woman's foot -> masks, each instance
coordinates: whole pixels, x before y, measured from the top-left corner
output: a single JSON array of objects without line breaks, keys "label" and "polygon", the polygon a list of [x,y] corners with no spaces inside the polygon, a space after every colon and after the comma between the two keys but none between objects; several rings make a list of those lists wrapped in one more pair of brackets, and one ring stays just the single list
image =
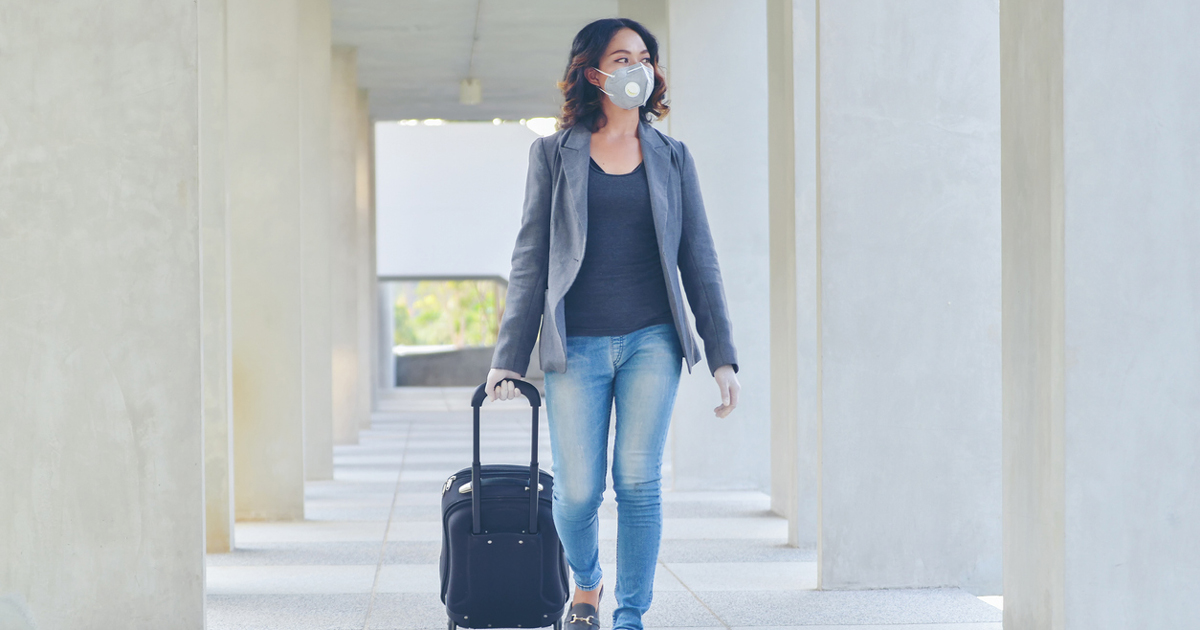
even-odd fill
[{"label": "woman's foot", "polygon": [[586,591],[582,590],[577,586],[574,594],[573,603],[588,603],[598,608],[603,586],[603,581],[596,588],[590,591]]},{"label": "woman's foot", "polygon": [[564,630],[599,630],[600,626],[599,615],[599,603],[603,590],[603,584],[600,584],[597,589],[590,591],[583,591],[577,588],[576,595],[567,613]]}]

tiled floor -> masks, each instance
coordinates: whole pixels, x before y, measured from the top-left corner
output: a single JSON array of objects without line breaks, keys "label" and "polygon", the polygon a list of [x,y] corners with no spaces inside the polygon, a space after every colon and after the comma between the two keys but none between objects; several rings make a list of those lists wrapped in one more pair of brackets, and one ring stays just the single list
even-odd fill
[{"label": "tiled floor", "polygon": [[[446,477],[471,463],[471,388],[412,388],[389,397],[358,445],[335,448],[335,480],[307,484],[306,521],[285,523],[237,523],[235,553],[208,556],[208,630],[352,630],[445,629],[447,616],[439,597],[440,491]],[[965,592],[951,589],[816,592],[815,553],[786,546],[786,522],[769,511],[769,496],[759,492],[664,492],[664,528],[652,607],[643,619],[646,628],[774,629],[803,627],[807,630],[1000,630],[1000,611]],[[528,463],[530,410],[524,398],[483,403],[481,456],[484,463]],[[601,512],[601,563],[607,585],[615,579],[616,506],[610,479]],[[549,435],[543,412],[539,434],[539,466],[551,471]],[[610,628],[615,601],[609,585],[601,605],[601,625]],[[664,482],[670,479],[670,460],[664,461]]]}]

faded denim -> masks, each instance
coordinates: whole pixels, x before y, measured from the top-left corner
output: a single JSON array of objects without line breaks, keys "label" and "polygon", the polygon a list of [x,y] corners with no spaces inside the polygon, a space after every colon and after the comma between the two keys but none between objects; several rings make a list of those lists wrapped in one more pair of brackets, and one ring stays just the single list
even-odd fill
[{"label": "faded denim", "polygon": [[642,615],[649,609],[662,529],[661,478],[662,456],[680,377],[683,349],[673,324],[651,325],[620,336],[566,336],[567,372],[546,372],[545,395],[552,451],[553,495],[553,519],[578,588],[594,591],[602,577],[598,554],[598,512],[606,488],[609,427],[614,401],[616,412],[612,470],[613,486],[618,504],[616,583],[606,579],[606,591],[614,593],[617,604],[613,612],[613,630],[643,630]]}]

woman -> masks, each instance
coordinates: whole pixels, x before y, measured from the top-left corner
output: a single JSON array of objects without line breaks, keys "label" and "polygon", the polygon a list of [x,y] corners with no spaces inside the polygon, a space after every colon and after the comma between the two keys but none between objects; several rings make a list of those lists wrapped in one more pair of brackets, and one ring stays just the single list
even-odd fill
[{"label": "woman", "polygon": [[540,351],[552,452],[554,521],[577,587],[565,621],[570,630],[597,630],[603,587],[598,557],[598,512],[606,485],[608,429],[614,401],[616,408],[613,478],[618,508],[617,581],[613,630],[642,630],[641,617],[649,608],[662,528],[661,460],[684,358],[689,371],[700,358],[682,304],[678,280],[682,280],[722,401],[713,411],[724,419],[738,402],[737,361],[720,273],[691,155],[684,144],[654,129],[648,122],[667,113],[664,79],[658,68],[658,42],[639,22],[611,17],[587,24],[575,38],[561,88],[566,96],[558,132],[535,140],[531,148],[522,223],[514,250],[505,310],[486,387],[490,399],[511,399],[517,394],[511,380],[523,377],[541,324]]}]

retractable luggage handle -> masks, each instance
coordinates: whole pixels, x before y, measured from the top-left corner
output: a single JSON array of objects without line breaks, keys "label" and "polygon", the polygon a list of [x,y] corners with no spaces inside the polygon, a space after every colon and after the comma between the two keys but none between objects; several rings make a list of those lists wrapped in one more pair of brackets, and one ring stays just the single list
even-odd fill
[{"label": "retractable luggage handle", "polygon": [[[509,378],[505,378],[498,382],[511,381],[529,401],[532,408],[532,445],[530,469],[530,520],[529,533],[534,534],[538,533],[538,481],[540,477],[538,463],[539,409],[541,405],[540,395],[536,387],[527,381]],[[472,398],[473,420],[472,504],[473,534],[481,534],[481,496],[483,488],[481,481],[480,440],[480,408],[487,395],[485,382],[478,386]]]}]

